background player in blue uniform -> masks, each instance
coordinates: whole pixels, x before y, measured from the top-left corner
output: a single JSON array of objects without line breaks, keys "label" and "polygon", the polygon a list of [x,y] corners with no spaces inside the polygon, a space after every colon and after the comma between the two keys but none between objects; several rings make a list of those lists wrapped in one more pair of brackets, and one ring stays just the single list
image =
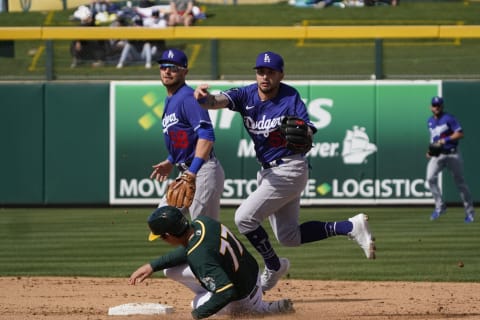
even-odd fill
[{"label": "background player in blue uniform", "polygon": [[[167,159],[153,166],[151,177],[159,181],[165,181],[176,166],[181,174],[185,172],[195,177],[197,186],[193,202],[189,209],[192,220],[200,215],[207,215],[218,220],[219,216],[221,195],[223,191],[224,177],[224,171],[220,163],[215,156],[213,147],[215,139],[214,132],[210,117],[207,111],[201,107],[193,96],[193,89],[186,84],[185,80],[188,73],[188,58],[182,50],[171,49],[163,52],[159,62],[161,80],[167,91],[162,121],[165,144],[168,151]],[[158,206],[166,205],[165,196]],[[186,209],[181,209],[185,213]]]},{"label": "background player in blue uniform", "polygon": [[436,156],[431,156],[428,152],[426,156],[430,159],[427,166],[426,178],[433,196],[435,203],[435,209],[431,215],[431,220],[435,220],[446,212],[446,205],[443,200],[441,191],[438,184],[438,174],[445,168],[450,169],[456,185],[460,193],[465,211],[465,222],[470,223],[474,221],[474,210],[472,197],[464,178],[463,169],[463,159],[459,150],[459,140],[464,137],[463,129],[458,121],[452,114],[444,112],[444,101],[442,97],[436,96],[431,99],[431,110],[433,115],[428,120],[428,127],[430,134],[430,143],[438,142],[442,147],[440,155]]},{"label": "background player in blue uniform", "polygon": [[192,315],[194,319],[201,319],[216,314],[225,314],[232,315],[290,313],[294,311],[291,300],[285,299],[272,302],[266,302],[262,300],[262,293],[259,287],[259,268],[255,259],[227,227],[206,216],[201,216],[190,223],[176,207],[165,206],[155,210],[148,218],[148,224],[151,231],[149,237],[150,241],[160,238],[171,245],[177,247],[175,250],[137,269],[129,278],[129,284],[134,285],[141,282],[154,272],[177,265],[188,263],[189,267],[182,277],[176,280],[188,286],[195,294],[192,304],[193,308]]},{"label": "background player in blue uniform", "polygon": [[243,87],[231,89],[216,95],[211,95],[208,91],[208,84],[203,84],[197,87],[194,94],[203,107],[213,109],[228,108],[241,114],[246,129],[254,143],[257,158],[261,165],[257,176],[258,188],[244,200],[235,213],[235,222],[240,232],[244,234],[265,260],[265,268],[261,278],[263,291],[270,290],[289,269],[290,263],[287,258],[279,258],[271,245],[266,232],[261,224],[268,217],[276,238],[282,244],[288,246],[298,246],[302,244],[320,240],[337,235],[346,235],[356,240],[363,250],[367,258],[375,258],[375,247],[365,214],[361,213],[345,221],[335,222],[310,221],[299,225],[300,198],[308,179],[308,164],[305,154],[296,154],[285,147],[285,140],[278,129],[284,116],[296,116],[303,119],[310,128],[310,134],[314,134],[317,130],[308,117],[306,107],[296,89],[281,82],[284,76],[282,56],[272,52],[263,52],[258,55],[254,69],[256,70],[256,83]]}]

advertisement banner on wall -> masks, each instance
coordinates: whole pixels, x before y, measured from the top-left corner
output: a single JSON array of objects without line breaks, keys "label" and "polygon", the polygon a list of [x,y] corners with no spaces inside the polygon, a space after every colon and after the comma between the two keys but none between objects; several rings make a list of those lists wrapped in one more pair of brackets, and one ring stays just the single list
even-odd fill
[{"label": "advertisement banner on wall", "polygon": [[[425,185],[425,146],[429,139],[426,121],[430,113],[428,106],[430,97],[441,93],[441,81],[299,81],[288,83],[298,89],[307,107],[310,118],[318,130],[314,138],[314,145],[308,156],[311,168],[309,181],[302,195],[302,205],[342,204],[432,204],[431,194]],[[110,204],[157,204],[166,191],[168,183],[175,178],[175,173],[166,182],[158,182],[149,178],[153,165],[165,159],[167,155],[163,140],[162,124],[165,90],[160,82],[112,82],[110,93]],[[209,111],[215,127],[216,142],[215,151],[225,170],[225,179],[222,204],[238,204],[256,189],[256,173],[259,168],[251,141],[245,131],[240,115],[226,109]],[[211,93],[248,83],[249,82],[210,82]],[[200,83],[188,82],[193,88]]]}]

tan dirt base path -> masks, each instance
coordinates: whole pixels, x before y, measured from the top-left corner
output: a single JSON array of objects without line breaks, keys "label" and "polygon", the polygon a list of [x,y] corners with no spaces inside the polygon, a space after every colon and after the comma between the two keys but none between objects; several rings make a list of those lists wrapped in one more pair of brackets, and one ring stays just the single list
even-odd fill
[{"label": "tan dirt base path", "polygon": [[[17,320],[36,319],[43,320],[126,320],[190,319],[190,303],[192,296],[189,290],[170,280],[159,278],[148,279],[144,284],[133,286],[127,285],[127,279],[113,278],[102,278],[60,277],[56,278],[42,277],[0,277],[0,320]],[[362,282],[289,280],[283,280],[270,292],[265,295],[265,300],[269,301],[287,297],[293,299],[296,314],[264,317],[270,319],[283,319],[370,320],[467,319],[480,319],[480,283],[436,283],[414,282]],[[108,308],[118,305],[136,302],[152,302],[172,305],[175,309],[174,314],[151,316],[108,316]],[[218,316],[213,319],[223,319]]]}]

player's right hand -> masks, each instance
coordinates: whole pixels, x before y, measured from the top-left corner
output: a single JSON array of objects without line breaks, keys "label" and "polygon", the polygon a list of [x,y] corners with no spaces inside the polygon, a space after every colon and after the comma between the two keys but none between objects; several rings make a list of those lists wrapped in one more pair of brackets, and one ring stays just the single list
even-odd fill
[{"label": "player's right hand", "polygon": [[206,99],[207,98],[209,94],[208,89],[209,88],[208,84],[201,84],[195,89],[194,94],[195,99],[201,103],[202,99]]},{"label": "player's right hand", "polygon": [[173,169],[173,164],[168,161],[169,160],[165,160],[153,166],[152,165],[153,170],[150,176],[150,178],[162,182],[166,180]]}]

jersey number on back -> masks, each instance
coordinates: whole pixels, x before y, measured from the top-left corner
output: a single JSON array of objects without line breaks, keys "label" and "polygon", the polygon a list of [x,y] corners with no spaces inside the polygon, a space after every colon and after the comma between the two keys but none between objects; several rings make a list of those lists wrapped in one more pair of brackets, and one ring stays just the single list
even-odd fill
[{"label": "jersey number on back", "polygon": [[[237,252],[241,255],[243,255],[243,248],[241,244],[226,226],[222,225],[221,226],[220,252],[223,255],[229,253],[234,264],[235,271],[237,271],[239,266],[238,260],[236,252]],[[235,251],[232,245],[236,246],[237,250]]]}]

